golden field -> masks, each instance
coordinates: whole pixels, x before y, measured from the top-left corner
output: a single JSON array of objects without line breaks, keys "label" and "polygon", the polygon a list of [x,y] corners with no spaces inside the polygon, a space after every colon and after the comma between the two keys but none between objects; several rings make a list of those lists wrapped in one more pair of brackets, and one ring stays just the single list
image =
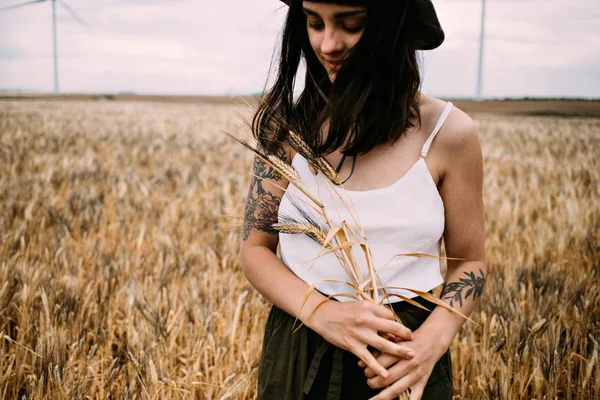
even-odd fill
[{"label": "golden field", "polygon": [[[241,130],[240,118],[249,115],[249,107],[225,102],[176,103],[66,100],[59,101],[4,99],[0,104],[0,399],[254,399],[256,371],[269,304],[246,282],[239,265],[240,219],[250,178],[251,154],[222,133]],[[484,152],[488,279],[480,307],[472,316],[483,328],[467,323],[452,345],[455,399],[599,399],[600,391],[600,119],[474,114]]]}]

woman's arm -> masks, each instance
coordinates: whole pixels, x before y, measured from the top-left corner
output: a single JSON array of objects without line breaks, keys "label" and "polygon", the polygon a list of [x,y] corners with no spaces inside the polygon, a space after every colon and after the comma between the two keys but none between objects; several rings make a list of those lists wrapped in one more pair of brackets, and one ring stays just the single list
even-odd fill
[{"label": "woman's arm", "polygon": [[[448,257],[462,258],[467,261],[448,261],[448,267],[441,299],[467,316],[478,306],[486,276],[484,241],[484,215],[482,195],[483,165],[481,150],[474,123],[463,111],[456,110],[449,117],[443,129],[437,136],[437,147],[445,167],[440,192],[445,208],[445,221],[444,242]],[[436,307],[420,328],[413,333],[413,339],[406,344],[414,349],[416,356],[411,360],[400,360],[396,357],[384,354],[379,355],[377,359],[391,373],[387,379],[375,376],[369,367],[365,371],[369,385],[374,388],[381,388],[392,385],[373,399],[392,399],[410,387],[412,390],[410,400],[416,400],[420,398],[434,365],[448,349],[453,338],[465,322],[465,319],[440,307]]]},{"label": "woman's arm", "polygon": [[[392,312],[383,306],[365,301],[343,303],[327,299],[317,291],[312,291],[300,315],[298,314],[310,286],[289,270],[275,254],[278,242],[278,236],[269,225],[276,222],[279,206],[285,189],[289,182],[257,156],[254,161],[253,176],[248,192],[244,216],[243,235],[240,249],[242,270],[255,289],[275,305],[293,316],[298,318],[332,344],[350,351],[362,360],[380,375],[387,376],[387,370],[379,365],[367,348],[367,344],[398,357],[411,357],[410,350],[403,344],[396,344],[379,336],[377,331],[394,334],[408,340],[412,337],[409,329],[394,321]],[[290,161],[289,153],[283,151],[279,156]],[[322,301],[325,301],[309,319],[310,314]]]}]

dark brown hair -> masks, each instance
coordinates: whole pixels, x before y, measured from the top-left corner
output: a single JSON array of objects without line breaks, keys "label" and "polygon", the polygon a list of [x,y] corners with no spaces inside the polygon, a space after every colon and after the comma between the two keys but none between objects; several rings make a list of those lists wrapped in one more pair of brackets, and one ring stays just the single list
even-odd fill
[{"label": "dark brown hair", "polygon": [[[310,44],[301,0],[290,5],[283,32],[277,77],[274,84],[261,99],[252,123],[253,133],[260,146],[270,152],[276,152],[281,142],[286,142],[289,128],[301,135],[317,154],[328,154],[338,149],[348,155],[364,154],[378,145],[396,141],[411,127],[420,124],[421,119],[417,102],[421,80],[417,57],[413,22],[409,16],[412,10],[411,1],[379,0],[366,2],[367,16],[363,34],[338,72],[334,84],[330,82],[326,71],[317,58]],[[295,102],[293,89],[299,65],[303,57],[306,63],[305,89]],[[324,139],[319,132],[325,121],[329,121],[329,129]],[[341,148],[349,134],[347,145]],[[318,89],[329,99],[324,99]]]}]

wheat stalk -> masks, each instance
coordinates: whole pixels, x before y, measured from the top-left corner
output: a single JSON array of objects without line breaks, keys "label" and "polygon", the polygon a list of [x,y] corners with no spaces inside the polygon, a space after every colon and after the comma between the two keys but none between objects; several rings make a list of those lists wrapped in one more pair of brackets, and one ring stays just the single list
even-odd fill
[{"label": "wheat stalk", "polygon": [[306,234],[312,238],[316,241],[321,245],[330,248],[332,245],[326,245],[325,241],[326,239],[326,234],[322,230],[317,227],[313,225],[308,223],[292,222],[286,222],[284,223],[278,223],[271,225],[274,229],[282,233],[291,234]]}]

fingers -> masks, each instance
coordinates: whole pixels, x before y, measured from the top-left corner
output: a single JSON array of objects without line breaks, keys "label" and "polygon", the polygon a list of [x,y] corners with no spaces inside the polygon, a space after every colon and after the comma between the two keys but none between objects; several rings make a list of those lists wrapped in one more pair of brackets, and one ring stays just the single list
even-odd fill
[{"label": "fingers", "polygon": [[[373,373],[384,378],[389,373],[375,358],[380,354],[372,354],[367,347],[368,346],[390,355],[408,359],[414,357],[414,351],[401,342],[412,339],[412,331],[394,320],[394,312],[382,305],[366,301],[360,301],[350,306],[360,308],[352,310],[353,318],[350,325],[353,326],[341,346],[355,354],[361,361],[361,366],[370,368]],[[394,339],[388,341],[385,337],[390,337]],[[385,336],[380,336],[379,331]],[[399,340],[401,344],[394,342]]]},{"label": "fingers", "polygon": [[372,308],[372,312],[377,316],[385,319],[394,321],[394,312],[388,308],[380,304],[369,302],[369,306],[373,307]]},{"label": "fingers", "polygon": [[382,352],[395,356],[406,359],[412,359],[415,355],[414,350],[404,344],[400,344],[392,342],[381,337],[377,335],[371,340],[369,344]]},{"label": "fingers", "polygon": [[411,381],[407,382],[409,386],[413,384],[415,379],[419,376],[418,369],[414,362],[410,361],[401,360],[397,362],[387,370],[388,374],[387,379],[379,375],[375,375],[367,380],[368,386],[374,389],[384,388],[396,383],[398,380],[407,378],[407,376],[411,376]]},{"label": "fingers", "polygon": [[389,376],[387,369],[382,366],[376,359],[363,343],[363,341],[359,339],[350,339],[346,338],[346,342],[348,350],[354,354],[367,366],[372,370],[375,371],[378,376],[385,379]]},{"label": "fingers", "polygon": [[[400,360],[398,357],[390,355],[391,354],[383,354],[375,358],[380,364],[381,365],[388,370],[390,366],[391,366],[395,364]],[[367,367],[364,372],[366,377],[369,379],[375,377],[376,375],[372,369],[368,367]]]},{"label": "fingers", "polygon": [[422,397],[424,391],[424,387],[420,386],[416,386],[411,389],[410,397],[409,400],[420,400]]},{"label": "fingers", "polygon": [[410,394],[409,400],[421,400],[424,390],[424,386],[420,384],[417,384],[411,387],[406,386],[406,381],[401,383],[401,380],[395,383],[381,392],[376,396],[371,398],[370,400],[393,400],[399,397],[400,395],[408,390]]},{"label": "fingers", "polygon": [[[362,331],[356,338],[356,340],[374,348],[378,350],[382,353],[387,353],[391,355],[406,359],[412,359],[415,355],[414,350],[406,345],[405,342],[396,343],[383,338],[373,331]],[[375,356],[369,352],[367,347],[367,351],[374,359]],[[353,347],[359,347],[362,351],[362,346],[358,345]],[[360,354],[354,353],[354,354],[358,356]],[[364,358],[360,357],[364,362]]]},{"label": "fingers", "polygon": [[[382,353],[378,350],[377,349],[371,350],[369,348],[369,350],[373,356],[377,359]],[[358,363],[359,367],[363,368],[367,367],[367,366],[361,359]]]},{"label": "fingers", "polygon": [[382,366],[369,351],[365,348],[358,349],[352,352],[358,356],[365,365],[367,365],[370,370],[375,371],[378,376],[386,380],[389,376],[387,369]]},{"label": "fingers", "polygon": [[412,333],[410,329],[396,321],[394,317],[395,315],[393,311],[382,305],[368,302],[364,302],[366,307],[378,318],[374,319],[378,326],[376,327],[378,331],[385,333],[391,334],[404,340],[412,340]]},{"label": "fingers", "polygon": [[408,328],[395,321],[388,320],[386,319],[378,318],[373,320],[372,327],[378,331],[390,334],[395,338],[389,342],[397,341],[399,337],[402,340],[412,340],[412,331]]},{"label": "fingers", "polygon": [[358,322],[385,334],[391,334],[395,341],[398,337],[404,340],[412,340],[412,331],[408,328],[398,322],[394,319],[394,313],[385,306],[366,301],[361,301],[362,312],[359,313]]},{"label": "fingers", "polygon": [[[409,388],[410,379],[406,376],[403,377],[391,385],[386,388],[378,394],[369,400],[392,400],[397,398]],[[411,396],[411,400],[413,400]]]}]

